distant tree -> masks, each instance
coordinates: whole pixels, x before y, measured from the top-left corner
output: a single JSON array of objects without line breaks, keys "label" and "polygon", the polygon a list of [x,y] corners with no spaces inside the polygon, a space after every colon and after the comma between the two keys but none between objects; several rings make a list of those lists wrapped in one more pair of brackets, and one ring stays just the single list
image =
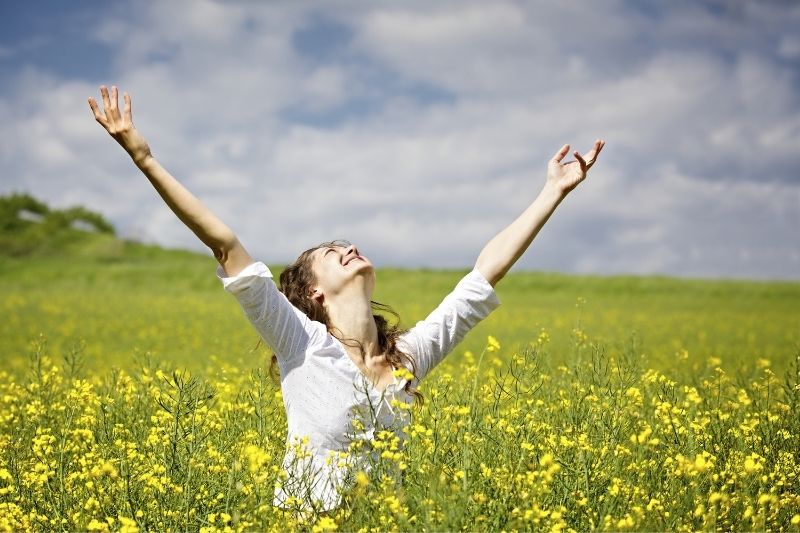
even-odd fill
[{"label": "distant tree", "polygon": [[50,210],[46,204],[37,200],[28,194],[22,193],[14,193],[7,196],[0,196],[0,231],[9,232],[26,228],[32,222],[29,217],[25,217],[26,214],[34,214],[40,221],[50,214]]},{"label": "distant tree", "polygon": [[[83,207],[77,206],[63,210],[51,212],[49,216],[57,215],[61,218],[71,227],[76,228],[80,228],[88,226],[98,232],[102,233],[115,234],[115,229],[102,215],[88,210]],[[80,222],[84,223],[81,225],[75,225]]]},{"label": "distant tree", "polygon": [[99,233],[115,235],[115,230],[112,224],[100,214],[80,206],[63,209],[52,209],[43,202],[26,193],[13,193],[9,195],[0,196],[0,254],[9,255],[25,255],[60,249],[65,240],[78,239],[87,233]]},{"label": "distant tree", "polygon": [[7,196],[0,196],[0,231],[13,231],[27,227],[31,224],[42,223],[54,229],[61,228],[73,228],[77,229],[90,228],[99,233],[115,234],[114,226],[100,214],[89,210],[81,206],[77,206],[61,210],[51,209],[44,203],[26,193],[13,193]]}]

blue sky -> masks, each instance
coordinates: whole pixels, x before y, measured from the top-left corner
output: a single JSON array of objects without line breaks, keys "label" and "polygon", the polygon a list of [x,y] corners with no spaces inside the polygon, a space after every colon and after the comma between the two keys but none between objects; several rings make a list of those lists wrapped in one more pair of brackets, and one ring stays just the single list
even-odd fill
[{"label": "blue sky", "polygon": [[236,232],[252,254],[269,263],[286,263],[312,244],[336,238],[349,238],[379,266],[470,267],[484,243],[532,203],[544,181],[546,162],[565,141],[582,152],[601,136],[608,144],[588,179],[564,201],[518,264],[518,268],[601,274],[621,273],[769,279],[800,279],[800,46],[800,5],[793,2],[469,2],[200,2],[54,2],[4,3],[0,10],[0,193],[25,190],[57,206],[82,204],[104,213],[126,237],[203,251],[203,245],[174,216],[117,145],[92,118],[85,100],[102,84],[115,84],[133,96],[134,120],[161,162]]}]

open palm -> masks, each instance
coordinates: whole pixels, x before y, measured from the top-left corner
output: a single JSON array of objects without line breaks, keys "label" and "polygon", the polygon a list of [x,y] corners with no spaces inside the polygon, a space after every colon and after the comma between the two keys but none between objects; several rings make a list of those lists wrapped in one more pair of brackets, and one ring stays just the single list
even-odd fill
[{"label": "open palm", "polygon": [[577,150],[573,152],[576,160],[562,164],[561,162],[569,151],[570,145],[566,144],[560,149],[548,163],[547,182],[555,186],[565,194],[569,192],[585,179],[588,171],[591,168],[600,152],[605,144],[605,141],[598,139],[591,150],[583,158]]},{"label": "open palm", "polygon": [[124,92],[124,108],[121,114],[118,103],[118,90],[116,86],[112,86],[111,95],[105,86],[101,86],[100,90],[103,103],[103,113],[94,98],[89,97],[88,102],[95,118],[118,143],[128,152],[137,164],[150,154],[150,149],[146,141],[133,125],[131,100],[129,94]]}]

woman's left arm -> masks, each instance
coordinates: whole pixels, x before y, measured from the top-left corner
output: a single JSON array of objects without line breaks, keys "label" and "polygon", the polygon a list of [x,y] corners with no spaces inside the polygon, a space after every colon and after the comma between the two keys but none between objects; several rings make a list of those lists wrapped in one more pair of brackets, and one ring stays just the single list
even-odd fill
[{"label": "woman's left arm", "polygon": [[498,283],[527,249],[535,237],[563,199],[584,179],[605,144],[604,140],[597,140],[591,150],[583,157],[576,151],[572,152],[576,160],[564,164],[560,163],[569,151],[569,145],[564,145],[548,163],[547,180],[541,192],[531,205],[514,221],[486,244],[476,262],[475,267],[493,287]]}]

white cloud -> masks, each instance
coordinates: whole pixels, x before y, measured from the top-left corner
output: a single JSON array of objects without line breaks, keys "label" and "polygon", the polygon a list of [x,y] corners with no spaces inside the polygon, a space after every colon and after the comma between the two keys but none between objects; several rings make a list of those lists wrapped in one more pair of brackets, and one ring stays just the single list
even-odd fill
[{"label": "white cloud", "polygon": [[800,38],[793,36],[783,36],[778,47],[778,54],[784,58],[794,60],[800,58]]},{"label": "white cloud", "polygon": [[[590,178],[564,202],[518,267],[587,272],[620,272],[796,278],[800,253],[793,233],[798,226],[800,123],[796,75],[782,62],[793,57],[790,27],[799,14],[756,7],[720,15],[690,3],[664,6],[659,23],[624,2],[605,4],[602,10],[590,3],[468,2],[382,4],[226,3],[148,3],[134,13],[113,11],[92,34],[112,50],[112,82],[133,94],[135,120],[163,164],[237,232],[254,254],[270,262],[289,261],[308,246],[337,237],[351,238],[380,265],[463,266],[474,260],[486,240],[516,217],[533,199],[544,181],[546,162],[563,141],[584,152],[598,136],[609,142]],[[67,79],[27,66],[0,95],[0,157],[5,173],[2,191],[24,188],[58,205],[81,203],[102,211],[126,233],[171,246],[202,248],[90,115],[85,97],[98,93],[95,80]],[[309,58],[292,47],[296,30],[312,28],[320,13],[351,28],[352,38],[339,55]],[[770,20],[781,24],[776,36],[750,27],[767,27]],[[737,49],[728,36],[741,32],[747,45]],[[427,98],[421,89],[443,93],[443,99]]]}]

